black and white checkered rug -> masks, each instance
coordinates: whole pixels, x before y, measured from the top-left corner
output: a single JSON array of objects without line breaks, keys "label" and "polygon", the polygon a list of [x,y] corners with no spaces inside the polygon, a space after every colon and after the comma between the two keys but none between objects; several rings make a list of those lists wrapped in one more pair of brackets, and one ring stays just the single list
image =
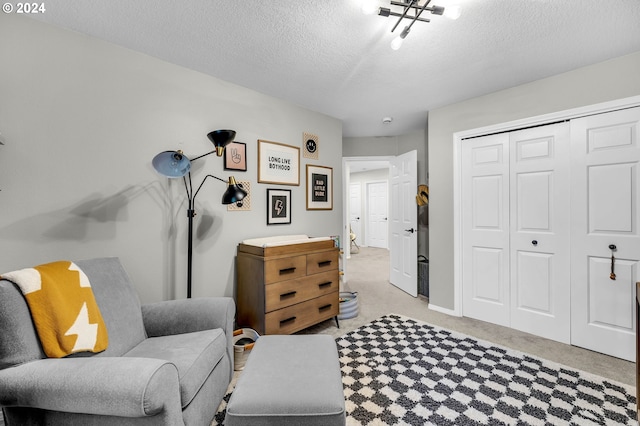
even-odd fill
[{"label": "black and white checkered rug", "polygon": [[461,334],[398,315],[387,315],[337,339],[344,383],[348,424],[363,425],[636,425],[636,400],[632,387],[524,354]]},{"label": "black and white checkered rug", "polygon": [[[399,315],[387,315],[336,339],[342,372],[348,425],[585,425],[636,425],[636,398],[632,387],[496,345]],[[222,425],[227,402],[232,394],[227,393],[212,425]]]}]

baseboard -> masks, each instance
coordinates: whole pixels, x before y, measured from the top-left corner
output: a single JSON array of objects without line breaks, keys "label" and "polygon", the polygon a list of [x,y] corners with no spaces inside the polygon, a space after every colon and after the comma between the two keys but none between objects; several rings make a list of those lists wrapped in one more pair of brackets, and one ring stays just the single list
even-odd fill
[{"label": "baseboard", "polygon": [[437,305],[434,305],[431,303],[428,304],[428,309],[432,310],[452,316],[460,317],[461,315],[457,312],[454,310],[446,308],[441,307]]}]

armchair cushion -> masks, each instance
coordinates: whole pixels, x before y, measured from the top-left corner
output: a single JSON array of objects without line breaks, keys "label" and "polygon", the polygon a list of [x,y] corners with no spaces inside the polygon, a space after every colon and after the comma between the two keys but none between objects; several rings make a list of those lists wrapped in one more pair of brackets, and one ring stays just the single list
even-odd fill
[{"label": "armchair cushion", "polygon": [[181,334],[148,338],[123,356],[125,357],[144,358],[151,358],[168,361],[177,368],[179,378],[181,402],[183,408],[187,406],[195,396],[216,366],[225,354],[226,350],[226,337],[220,328],[198,332]]},{"label": "armchair cushion", "polygon": [[148,359],[93,357],[84,358],[46,359],[31,362],[0,371],[0,404],[4,406],[22,406],[75,413],[87,413],[95,415],[114,415],[126,417],[141,417],[153,415],[173,405],[180,412],[178,401],[178,376],[176,367],[167,361]]}]

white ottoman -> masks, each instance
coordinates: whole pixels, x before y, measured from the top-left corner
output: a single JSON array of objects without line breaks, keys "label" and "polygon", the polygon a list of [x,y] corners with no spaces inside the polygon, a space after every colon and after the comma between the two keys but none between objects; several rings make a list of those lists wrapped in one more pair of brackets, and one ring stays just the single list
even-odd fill
[{"label": "white ottoman", "polygon": [[337,349],[335,341],[329,335],[267,335],[259,338],[251,352],[227,406],[225,426],[240,426],[269,425],[342,426],[346,424],[344,395]]}]

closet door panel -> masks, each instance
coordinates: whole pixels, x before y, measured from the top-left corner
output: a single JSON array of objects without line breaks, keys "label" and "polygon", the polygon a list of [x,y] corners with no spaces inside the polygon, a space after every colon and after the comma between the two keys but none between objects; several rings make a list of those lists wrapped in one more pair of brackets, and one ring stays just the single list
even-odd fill
[{"label": "closet door panel", "polygon": [[462,259],[463,315],[501,325],[509,326],[509,235],[508,190],[509,147],[507,135],[493,135],[465,141],[462,146],[463,175],[462,180],[462,204],[463,240]]},{"label": "closet door panel", "polygon": [[[640,280],[638,269],[640,261],[640,236],[638,226],[640,211],[639,193],[640,181],[638,170],[640,163],[640,150],[638,136],[640,132],[640,107],[572,120],[572,207],[573,211],[572,230],[571,289],[572,293],[571,344],[629,360],[635,361],[635,282]],[[612,276],[612,254],[614,258]]]},{"label": "closet door panel", "polygon": [[569,193],[569,160],[570,144],[568,123],[562,123],[522,130],[509,133],[512,152],[510,167],[510,228],[511,327],[568,344],[570,340],[570,246],[569,223],[570,216]]}]

